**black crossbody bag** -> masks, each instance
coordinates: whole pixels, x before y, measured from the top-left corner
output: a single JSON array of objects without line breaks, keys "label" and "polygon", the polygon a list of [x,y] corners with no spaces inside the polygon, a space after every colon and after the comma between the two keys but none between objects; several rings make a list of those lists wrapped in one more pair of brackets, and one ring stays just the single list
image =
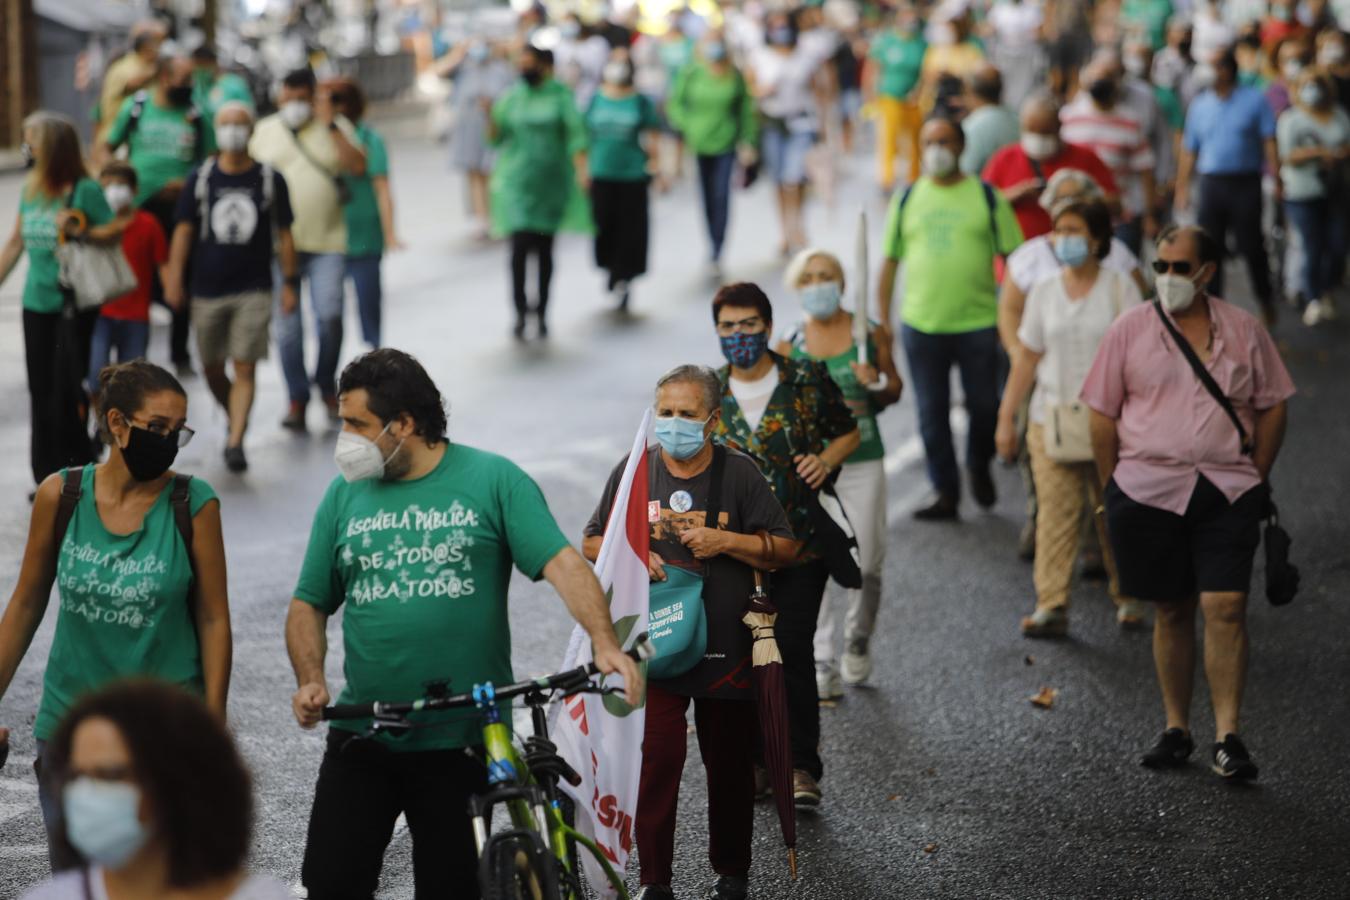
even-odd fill
[{"label": "black crossbody bag", "polygon": [[[1292,541],[1286,530],[1279,524],[1277,507],[1274,502],[1270,486],[1267,481],[1267,503],[1264,536],[1266,559],[1266,596],[1271,604],[1277,606],[1286,605],[1294,599],[1299,589],[1300,575],[1298,568],[1288,560]],[[1167,316],[1157,300],[1151,304],[1159,318],[1200,382],[1225,412],[1237,430],[1243,456],[1252,457],[1254,450],[1254,444],[1228,398],[1210,374],[1189,343]]]}]

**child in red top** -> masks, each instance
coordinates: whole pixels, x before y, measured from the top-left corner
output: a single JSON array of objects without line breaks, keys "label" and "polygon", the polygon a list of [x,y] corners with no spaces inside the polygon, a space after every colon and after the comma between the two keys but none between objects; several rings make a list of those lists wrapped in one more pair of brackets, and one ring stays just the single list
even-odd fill
[{"label": "child in red top", "polygon": [[111,163],[103,169],[100,178],[109,205],[117,217],[129,219],[122,237],[122,249],[139,284],[135,290],[104,305],[94,328],[88,378],[91,385],[97,385],[99,372],[113,361],[114,350],[118,364],[145,356],[149,335],[149,311],[151,284],[154,272],[167,264],[168,248],[164,233],[155,217],[131,205],[138,186],[138,175],[130,165],[119,161]]}]

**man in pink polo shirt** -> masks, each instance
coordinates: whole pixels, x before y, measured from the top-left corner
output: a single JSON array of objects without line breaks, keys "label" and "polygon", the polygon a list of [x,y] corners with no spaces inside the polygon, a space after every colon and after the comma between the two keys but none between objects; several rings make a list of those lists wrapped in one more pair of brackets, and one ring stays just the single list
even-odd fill
[{"label": "man in pink polo shirt", "polygon": [[[1204,663],[1217,725],[1212,769],[1226,778],[1253,779],[1258,771],[1237,734],[1248,652],[1245,612],[1253,561],[1269,496],[1266,480],[1280,448],[1286,425],[1286,402],[1295,389],[1269,334],[1255,317],[1204,291],[1220,260],[1220,248],[1204,230],[1171,226],[1158,237],[1156,269],[1159,304],[1142,305],[1121,315],[1101,343],[1080,396],[1092,410],[1091,432],[1098,470],[1105,485],[1105,510],[1123,594],[1156,602],[1154,655],[1166,716],[1166,730],[1141,761],[1148,768],[1183,766],[1194,748],[1189,722],[1195,655],[1195,612],[1198,604],[1204,616]],[[1162,309],[1231,403],[1250,440],[1245,450],[1233,421],[1203,385],[1158,313]]]}]

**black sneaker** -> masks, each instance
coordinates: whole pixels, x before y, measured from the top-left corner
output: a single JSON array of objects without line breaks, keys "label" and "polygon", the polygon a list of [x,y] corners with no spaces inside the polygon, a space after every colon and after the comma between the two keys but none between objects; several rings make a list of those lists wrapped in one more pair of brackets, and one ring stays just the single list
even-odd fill
[{"label": "black sneaker", "polygon": [[1259,769],[1251,759],[1245,746],[1236,734],[1229,733],[1221,743],[1214,744],[1212,770],[1217,774],[1227,779],[1244,781],[1257,779]]},{"label": "black sneaker", "polygon": [[972,496],[980,507],[984,509],[991,509],[997,501],[997,491],[991,475],[989,464],[968,468],[968,475]]},{"label": "black sneaker", "polygon": [[675,895],[670,887],[665,885],[643,885],[635,896],[633,900],[674,900]]},{"label": "black sneaker", "polygon": [[235,447],[226,447],[224,451],[224,460],[227,468],[230,472],[237,473],[241,473],[246,471],[248,467],[247,460],[242,446]]},{"label": "black sneaker", "polygon": [[919,521],[934,521],[953,520],[959,517],[957,502],[954,498],[938,494],[924,505],[913,512],[913,518]]},{"label": "black sneaker", "polygon": [[1191,737],[1179,728],[1170,728],[1163,732],[1156,744],[1145,753],[1141,759],[1141,765],[1153,769],[1176,768],[1185,765],[1194,748],[1194,743]]},{"label": "black sneaker", "polygon": [[744,877],[722,875],[711,885],[704,900],[748,900],[748,879]]}]

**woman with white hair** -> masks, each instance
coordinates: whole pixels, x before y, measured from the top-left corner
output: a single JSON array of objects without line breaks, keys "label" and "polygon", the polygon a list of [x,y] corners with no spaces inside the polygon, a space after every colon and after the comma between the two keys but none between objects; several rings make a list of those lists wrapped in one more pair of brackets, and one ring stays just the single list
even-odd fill
[{"label": "woman with white hair", "polygon": [[892,356],[890,335],[881,334],[881,327],[870,323],[865,362],[861,362],[854,332],[854,313],[843,308],[844,270],[838,258],[822,249],[812,248],[799,252],[786,269],[785,282],[799,297],[806,317],[775,349],[782,356],[824,362],[857,421],[861,443],[840,467],[835,489],[856,533],[863,579],[862,590],[849,590],[844,621],[844,654],[838,657],[834,639],[835,617],[827,596],[821,604],[815,639],[818,693],[823,700],[842,695],[842,683],[859,684],[867,680],[872,668],[869,645],[880,600],[886,528],[884,449],[876,418],[878,412],[899,401],[903,383]]}]

